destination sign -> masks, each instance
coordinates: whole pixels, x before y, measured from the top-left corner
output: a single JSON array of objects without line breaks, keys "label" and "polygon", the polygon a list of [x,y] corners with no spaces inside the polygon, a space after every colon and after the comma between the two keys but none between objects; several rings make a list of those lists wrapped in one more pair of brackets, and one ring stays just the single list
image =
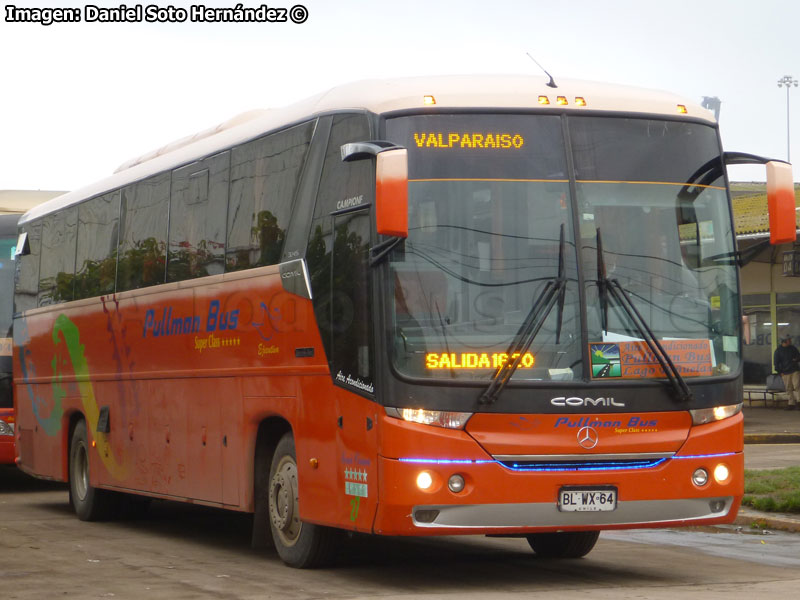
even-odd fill
[{"label": "destination sign", "polygon": [[[667,377],[657,357],[644,342],[634,342],[600,343],[590,343],[590,354],[593,379],[617,378],[626,379],[649,378],[662,378]],[[682,339],[680,340],[661,340],[661,344],[679,372],[684,377],[707,376],[713,375],[713,349],[709,339]]]},{"label": "destination sign", "polygon": [[516,360],[521,355],[519,369],[534,368],[536,358],[530,353],[519,354],[515,353],[510,356],[506,353],[482,353],[427,353],[425,357],[425,365],[428,370],[455,369],[498,369],[507,362]]},{"label": "destination sign", "polygon": [[450,131],[446,132],[413,132],[413,138],[417,148],[456,149],[521,149],[525,143],[524,137],[520,133],[502,132],[459,132]]}]

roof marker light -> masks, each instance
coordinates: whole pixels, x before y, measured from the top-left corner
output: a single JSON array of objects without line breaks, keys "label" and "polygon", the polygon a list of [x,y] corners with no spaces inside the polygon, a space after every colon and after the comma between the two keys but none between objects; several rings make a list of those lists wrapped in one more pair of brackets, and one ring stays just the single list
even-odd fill
[{"label": "roof marker light", "polygon": [[678,104],[677,107],[677,112],[681,114],[688,114],[688,111],[686,106],[681,104]]},{"label": "roof marker light", "polygon": [[427,106],[434,105],[436,104],[436,100],[434,96],[432,95],[424,95],[423,98],[423,104]]},{"label": "roof marker light", "polygon": [[575,104],[578,106],[587,106],[587,103],[584,97],[575,97]]},{"label": "roof marker light", "polygon": [[568,103],[568,101],[566,97],[564,96],[558,96],[557,99],[556,103],[559,105],[567,105]]},{"label": "roof marker light", "polygon": [[538,100],[539,104],[544,105],[549,105],[550,103],[549,99],[548,97],[544,95],[539,95]]}]

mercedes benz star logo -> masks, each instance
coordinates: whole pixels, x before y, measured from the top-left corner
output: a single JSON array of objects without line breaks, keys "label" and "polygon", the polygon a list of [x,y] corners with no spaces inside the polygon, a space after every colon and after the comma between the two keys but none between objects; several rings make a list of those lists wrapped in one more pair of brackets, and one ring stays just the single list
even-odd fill
[{"label": "mercedes benz star logo", "polygon": [[597,431],[593,428],[588,426],[580,429],[577,435],[577,440],[580,446],[587,450],[592,449],[597,445],[599,438]]}]

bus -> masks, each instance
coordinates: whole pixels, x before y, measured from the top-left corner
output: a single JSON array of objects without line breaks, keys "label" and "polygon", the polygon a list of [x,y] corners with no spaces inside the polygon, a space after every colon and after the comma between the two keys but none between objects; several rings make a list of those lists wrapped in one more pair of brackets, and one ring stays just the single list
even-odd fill
[{"label": "bus", "polygon": [[738,269],[726,163],[766,163],[774,244],[795,239],[791,165],[746,154],[722,152],[718,126],[709,111],[668,93],[579,81],[560,81],[556,89],[531,76],[452,76],[359,82],[335,88],[286,108],[247,115],[133,159],[108,178],[36,207],[20,219],[14,329],[14,376],[19,467],[39,478],[69,482],[71,505],[80,520],[113,519],[130,499],[168,499],[253,513],[252,546],[274,545],[286,565],[303,568],[327,563],[347,531],[394,536],[481,535],[524,537],[538,556],[577,558],[590,552],[601,530],[730,523],[743,494],[742,366]]},{"label": "bus", "polygon": [[17,238],[17,223],[20,216],[26,211],[41,202],[62,194],[62,192],[17,190],[0,190],[0,464],[14,464],[15,455],[14,432],[15,422],[12,393],[12,331],[15,252]]}]

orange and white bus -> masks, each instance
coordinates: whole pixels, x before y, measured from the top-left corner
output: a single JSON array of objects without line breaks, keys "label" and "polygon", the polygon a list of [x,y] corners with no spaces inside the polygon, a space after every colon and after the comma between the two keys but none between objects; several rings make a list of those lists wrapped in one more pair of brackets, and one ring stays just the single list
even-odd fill
[{"label": "orange and white bus", "polygon": [[[537,555],[579,557],[591,550],[601,529],[729,523],[738,510],[743,488],[742,370],[737,259],[725,162],[767,162],[755,156],[722,153],[717,125],[708,111],[668,94],[570,80],[549,88],[541,77],[451,77],[365,82],[343,86],[284,109],[253,114],[128,162],[113,176],[33,209],[21,219],[14,341],[19,466],[31,475],[70,483],[72,506],[81,520],[111,518],[131,495],[179,500],[254,513],[253,545],[273,544],[288,565],[307,568],[328,559],[342,530],[397,535],[479,534],[525,536]],[[772,161],[768,166],[775,242],[795,238],[790,166]]]},{"label": "orange and white bus", "polygon": [[59,192],[32,190],[0,190],[0,464],[14,464],[15,458],[14,430],[15,424],[12,390],[12,336],[13,300],[17,230],[17,223],[21,215],[34,206],[63,193]]}]

